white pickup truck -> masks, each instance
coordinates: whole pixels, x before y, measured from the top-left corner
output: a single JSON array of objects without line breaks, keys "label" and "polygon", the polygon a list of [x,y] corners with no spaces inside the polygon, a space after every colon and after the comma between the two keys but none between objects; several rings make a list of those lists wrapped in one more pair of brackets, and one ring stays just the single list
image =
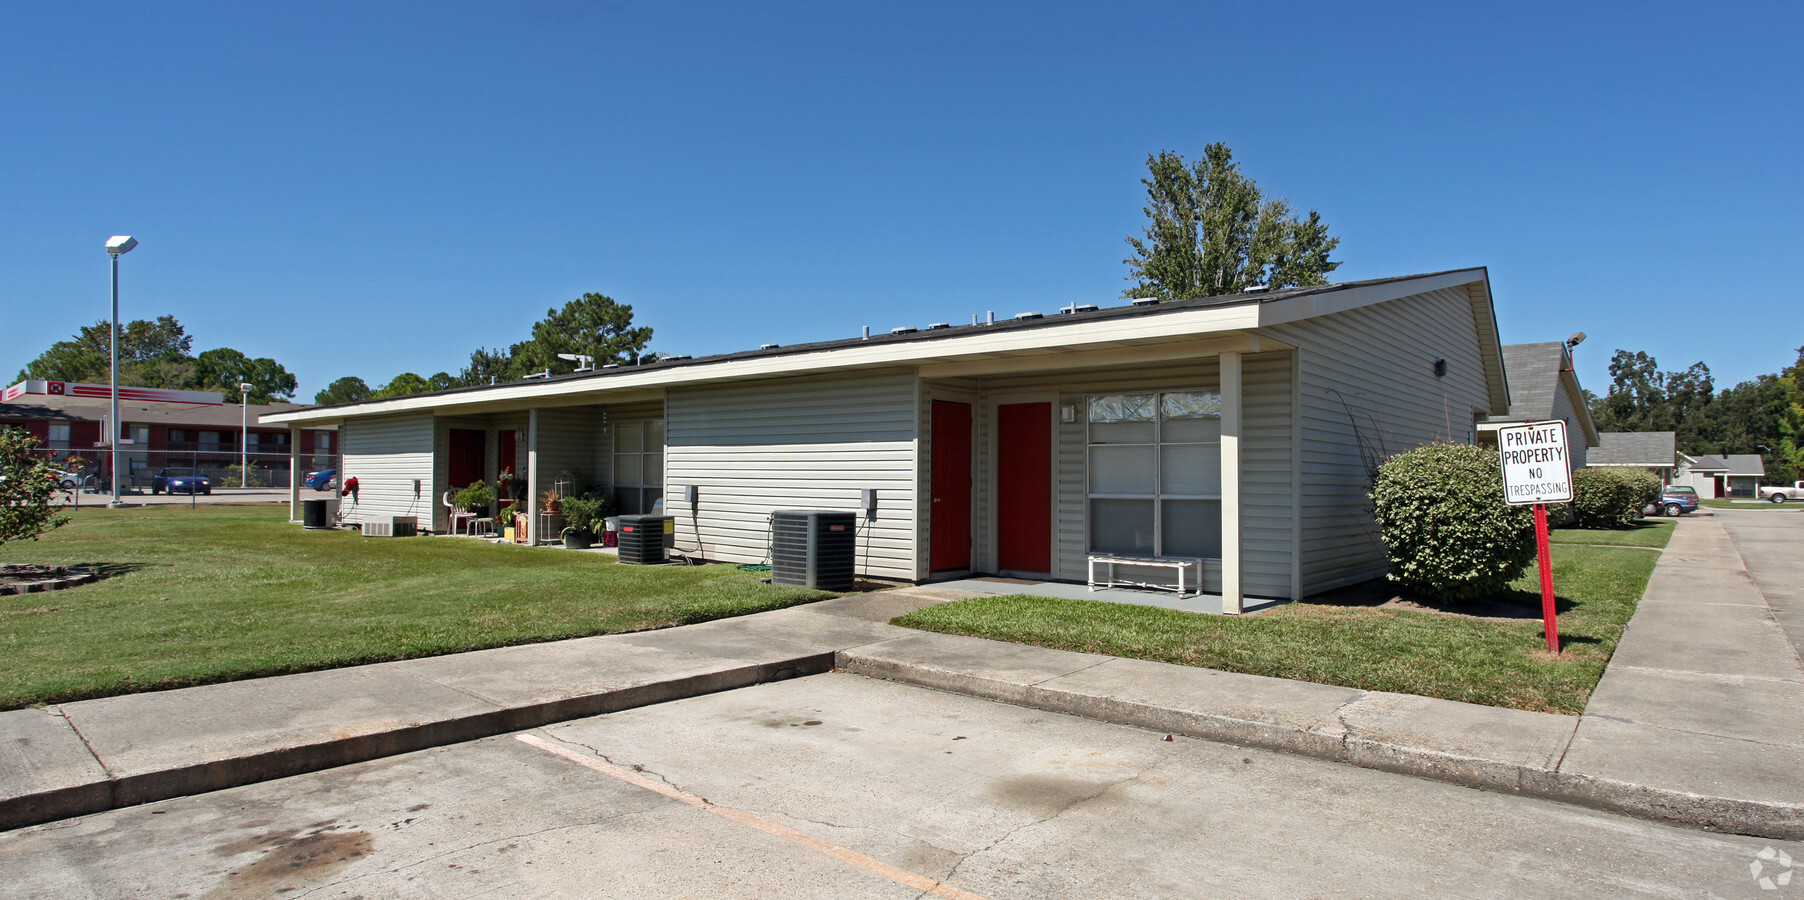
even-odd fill
[{"label": "white pickup truck", "polygon": [[1782,503],[1788,500],[1799,501],[1804,501],[1804,481],[1797,481],[1791,486],[1761,486],[1757,488],[1758,498],[1775,503]]}]

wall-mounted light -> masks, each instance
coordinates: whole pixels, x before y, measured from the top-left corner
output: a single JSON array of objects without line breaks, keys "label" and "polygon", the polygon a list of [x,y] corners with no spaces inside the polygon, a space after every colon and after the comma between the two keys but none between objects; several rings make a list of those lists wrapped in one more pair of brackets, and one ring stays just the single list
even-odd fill
[{"label": "wall-mounted light", "polygon": [[1069,424],[1077,422],[1077,406],[1074,404],[1062,404],[1060,412],[1061,418],[1061,422]]},{"label": "wall-mounted light", "polygon": [[1437,359],[1433,365],[1433,373],[1437,378],[1444,377],[1447,373],[1448,368],[1446,359]]}]

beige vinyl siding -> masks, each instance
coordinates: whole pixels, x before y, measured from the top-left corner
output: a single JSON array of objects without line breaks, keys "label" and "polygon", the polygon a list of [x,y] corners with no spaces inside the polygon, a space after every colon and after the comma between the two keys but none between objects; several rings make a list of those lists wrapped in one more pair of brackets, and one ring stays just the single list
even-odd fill
[{"label": "beige vinyl siding", "polygon": [[[973,465],[974,542],[973,567],[980,571],[995,571],[994,543],[995,498],[993,397],[1021,394],[1056,393],[1058,405],[1076,405],[1076,422],[1063,423],[1055,405],[1056,441],[1053,578],[1081,582],[1088,580],[1086,397],[1098,394],[1220,389],[1219,361],[1211,357],[1143,367],[984,378],[976,380],[984,398],[974,411],[977,452]],[[1248,560],[1244,589],[1253,596],[1291,597],[1294,500],[1291,493],[1291,362],[1289,353],[1268,353],[1243,356],[1248,432],[1243,450],[1243,480],[1250,483],[1243,495],[1243,552]],[[1204,563],[1204,590],[1220,591],[1222,574],[1218,562]],[[1132,573],[1149,581],[1168,578],[1164,569]]]},{"label": "beige vinyl siding", "polygon": [[[1301,588],[1307,595],[1377,577],[1388,569],[1388,559],[1370,512],[1368,464],[1437,439],[1470,441],[1474,412],[1491,413],[1477,327],[1467,291],[1455,288],[1430,292],[1267,329],[1268,333],[1298,348],[1301,460]],[[1447,376],[1433,375],[1435,359],[1448,360]]]},{"label": "beige vinyl siding", "polygon": [[667,493],[677,486],[696,485],[699,501],[694,518],[686,504],[667,499],[667,510],[678,518],[678,546],[696,546],[708,558],[736,562],[756,562],[766,559],[769,514],[778,509],[858,510],[861,489],[878,490],[876,520],[859,519],[859,572],[904,580],[916,578],[915,532],[917,389],[913,374],[892,373],[865,377],[806,377],[670,391],[667,398],[665,481]]},{"label": "beige vinyl siding", "polygon": [[[360,521],[380,516],[417,516],[423,526],[439,529],[443,511],[437,508],[437,495],[432,493],[434,483],[434,420],[430,414],[350,420],[341,428],[340,437],[344,478],[356,477],[359,483],[359,500],[355,514],[347,511],[347,521]],[[416,499],[412,484],[417,479],[422,482],[422,494]]]}]

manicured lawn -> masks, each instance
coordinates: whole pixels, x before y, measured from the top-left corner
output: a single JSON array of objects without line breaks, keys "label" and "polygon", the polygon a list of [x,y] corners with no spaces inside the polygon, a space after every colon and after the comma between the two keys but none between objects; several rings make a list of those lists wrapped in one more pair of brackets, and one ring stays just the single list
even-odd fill
[{"label": "manicured lawn", "polygon": [[81,509],[69,525],[36,542],[16,542],[0,547],[0,561],[79,565],[101,569],[111,576],[96,584],[53,592],[0,596],[0,710],[28,705],[526,643],[691,623],[773,609],[830,596],[826,593],[770,586],[731,566],[623,567],[604,555],[498,545],[456,538],[364,539],[351,532],[309,532],[286,522],[286,505]]},{"label": "manicured lawn", "polygon": [[[1538,711],[1572,714],[1581,713],[1646,585],[1658,555],[1645,550],[1560,543],[1552,548],[1556,593],[1562,603],[1559,621],[1566,652],[1556,659],[1545,652],[1540,619],[1492,620],[1351,604],[1292,603],[1255,615],[1224,617],[1096,601],[1076,601],[1017,595],[975,598],[929,607],[894,620],[897,625],[1058,648]],[[1539,616],[1538,573],[1533,565],[1504,598]],[[1670,524],[1657,530],[1669,536]]]},{"label": "manicured lawn", "polygon": [[1661,549],[1665,547],[1671,538],[1674,523],[1670,520],[1641,519],[1626,527],[1605,529],[1571,528],[1552,529],[1549,533],[1550,543],[1633,546]]},{"label": "manicured lawn", "polygon": [[1767,501],[1734,500],[1719,498],[1700,499],[1700,504],[1708,508],[1746,510],[1755,509],[1782,510],[1786,509],[1797,510],[1804,507],[1804,503],[1796,501],[1789,501],[1782,503],[1774,503]]}]

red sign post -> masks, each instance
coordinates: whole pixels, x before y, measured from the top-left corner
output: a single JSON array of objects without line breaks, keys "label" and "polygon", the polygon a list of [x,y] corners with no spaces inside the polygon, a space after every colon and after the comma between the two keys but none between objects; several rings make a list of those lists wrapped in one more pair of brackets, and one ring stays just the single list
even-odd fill
[{"label": "red sign post", "polygon": [[1573,483],[1566,426],[1563,419],[1503,427],[1497,431],[1506,503],[1513,505],[1533,505],[1545,633],[1548,651],[1557,655],[1560,651],[1548,532],[1546,504],[1572,501]]}]

